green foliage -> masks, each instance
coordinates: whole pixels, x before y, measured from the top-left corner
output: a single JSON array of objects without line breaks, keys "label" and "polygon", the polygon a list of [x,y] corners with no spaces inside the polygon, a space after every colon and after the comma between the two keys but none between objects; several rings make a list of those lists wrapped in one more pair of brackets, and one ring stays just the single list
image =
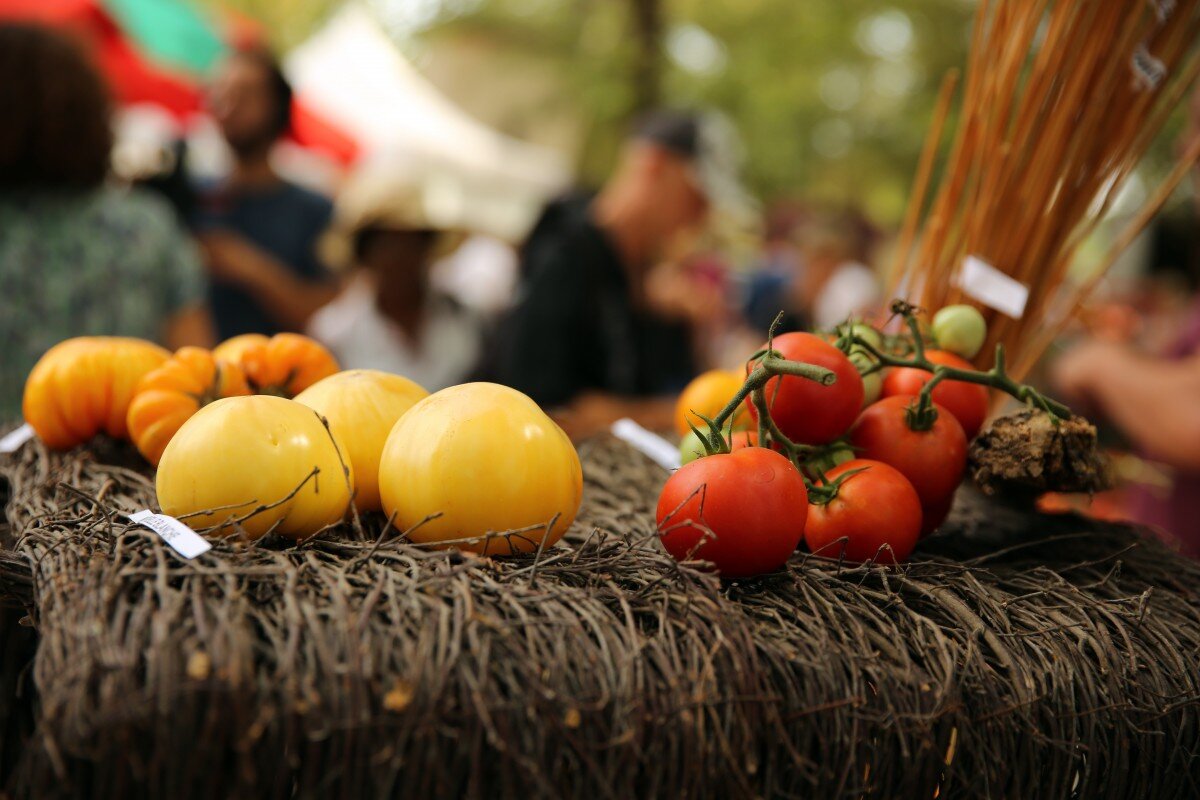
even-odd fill
[{"label": "green foliage", "polygon": [[[733,2],[670,0],[664,3],[666,30],[662,60],[663,95],[669,103],[711,105],[733,116],[748,147],[747,183],[765,197],[801,195],[838,203],[860,203],[880,222],[896,222],[901,215],[940,81],[947,70],[965,64],[973,5],[965,0],[802,0],[740,0]],[[426,36],[470,33],[508,42],[514,48],[539,52],[587,121],[590,134],[580,156],[581,172],[596,181],[606,173],[634,99],[630,79],[636,54],[629,0],[484,0],[474,9],[443,18]]]}]

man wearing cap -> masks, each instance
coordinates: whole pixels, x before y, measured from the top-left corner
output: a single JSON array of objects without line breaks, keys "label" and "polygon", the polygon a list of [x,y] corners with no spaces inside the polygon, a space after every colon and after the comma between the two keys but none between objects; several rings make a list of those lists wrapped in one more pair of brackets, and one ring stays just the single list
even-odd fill
[{"label": "man wearing cap", "polygon": [[576,438],[591,435],[626,415],[651,428],[669,428],[674,397],[695,373],[690,327],[687,321],[668,319],[654,309],[646,290],[646,277],[684,233],[698,229],[706,219],[710,204],[738,198],[736,140],[721,118],[661,110],[643,119],[627,142],[615,173],[595,197],[572,197],[549,204],[522,250],[521,284],[515,306],[500,332],[495,369],[499,380],[522,391],[553,412],[566,431]]}]

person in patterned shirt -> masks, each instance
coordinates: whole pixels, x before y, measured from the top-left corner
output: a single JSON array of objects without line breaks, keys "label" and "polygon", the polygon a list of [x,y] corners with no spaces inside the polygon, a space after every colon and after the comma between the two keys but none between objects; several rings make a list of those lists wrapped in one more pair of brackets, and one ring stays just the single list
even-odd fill
[{"label": "person in patterned shirt", "polygon": [[74,42],[48,29],[28,25],[0,24],[0,105],[6,116],[0,128],[0,336],[5,352],[0,360],[0,422],[17,419],[26,375],[45,351],[63,339],[83,335],[123,335],[151,339],[172,348],[188,344],[211,345],[211,325],[203,305],[206,289],[204,271],[195,246],[182,229],[168,203],[152,193],[115,186],[108,181],[111,135],[109,99],[101,78]]}]

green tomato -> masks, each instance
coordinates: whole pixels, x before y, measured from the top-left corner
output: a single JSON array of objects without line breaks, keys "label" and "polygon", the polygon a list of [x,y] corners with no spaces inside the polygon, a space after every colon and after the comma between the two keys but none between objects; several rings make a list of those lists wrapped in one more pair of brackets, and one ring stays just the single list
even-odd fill
[{"label": "green tomato", "polygon": [[[862,378],[864,389],[863,408],[874,403],[879,399],[882,389],[883,378],[882,371],[878,370]],[[865,350],[858,349],[850,354],[849,359],[861,373],[874,364],[874,360]]]},{"label": "green tomato", "polygon": [[827,472],[840,465],[856,458],[854,450],[845,442],[840,441],[832,443],[829,448],[810,462],[814,466],[823,472]]},{"label": "green tomato", "polygon": [[882,337],[878,330],[863,322],[850,322],[839,324],[835,329],[834,334],[839,337],[846,334],[852,334],[865,341],[877,349],[881,348],[882,342]]},{"label": "green tomato", "polygon": [[982,315],[975,307],[964,304],[945,306],[934,315],[932,325],[932,333],[940,348],[949,351],[967,359],[974,358],[982,347],[987,335],[987,325]]},{"label": "green tomato", "polygon": [[706,452],[705,447],[694,431],[690,431],[682,437],[679,448],[680,450],[681,464],[687,464],[701,457],[705,456]]}]

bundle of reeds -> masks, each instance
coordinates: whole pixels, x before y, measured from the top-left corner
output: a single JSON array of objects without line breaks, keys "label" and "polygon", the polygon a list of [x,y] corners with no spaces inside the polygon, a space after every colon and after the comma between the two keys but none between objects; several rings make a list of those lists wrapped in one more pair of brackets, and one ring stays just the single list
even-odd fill
[{"label": "bundle of reeds", "polygon": [[903,286],[920,305],[932,309],[954,302],[974,302],[958,285],[963,262],[971,255],[1029,287],[1024,313],[1018,319],[980,305],[989,321],[989,340],[978,359],[989,363],[996,343],[1004,343],[1016,374],[1026,372],[1087,296],[1101,276],[1158,211],[1200,156],[1200,143],[1194,141],[1114,243],[1092,279],[1068,284],[1066,276],[1079,247],[1106,215],[1119,192],[1200,71],[1200,0],[982,0],[975,19],[961,117],[938,187],[930,200],[928,192],[957,77],[946,78],[925,147],[891,273],[893,291]]}]

